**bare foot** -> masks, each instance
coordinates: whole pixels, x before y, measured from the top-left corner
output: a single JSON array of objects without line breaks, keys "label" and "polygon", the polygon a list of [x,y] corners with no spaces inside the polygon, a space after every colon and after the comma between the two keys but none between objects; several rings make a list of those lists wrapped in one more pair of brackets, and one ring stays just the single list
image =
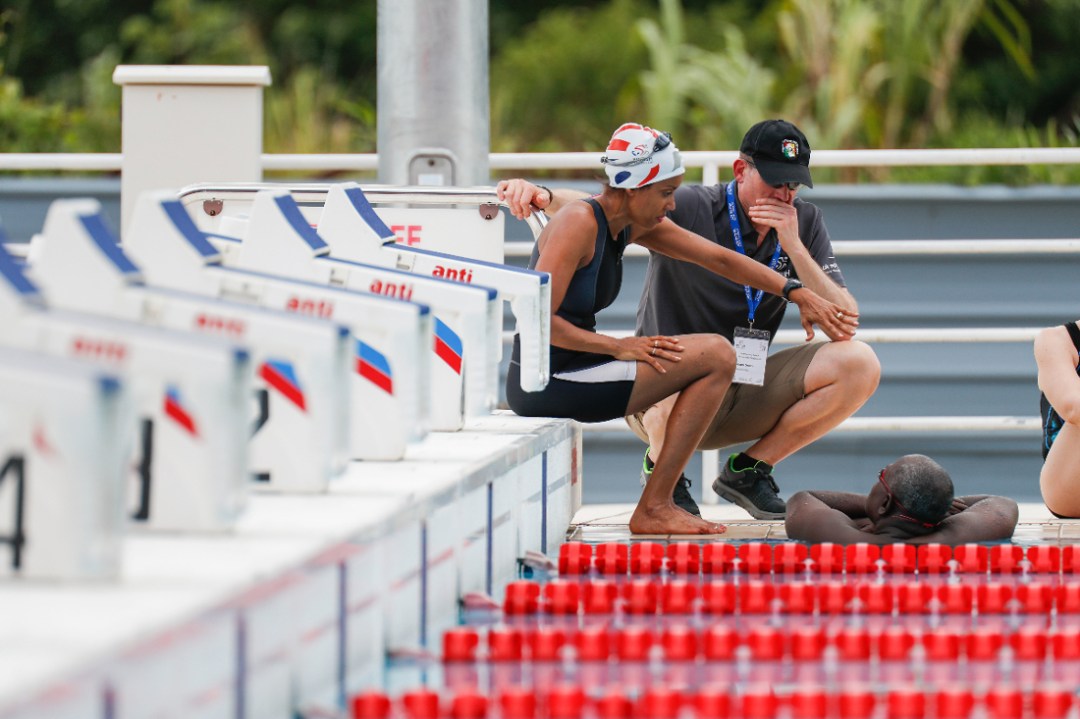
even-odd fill
[{"label": "bare foot", "polygon": [[726,531],[726,526],[703,520],[671,504],[654,507],[643,507],[639,504],[630,518],[629,527],[632,534],[678,534],[683,535],[720,534]]}]

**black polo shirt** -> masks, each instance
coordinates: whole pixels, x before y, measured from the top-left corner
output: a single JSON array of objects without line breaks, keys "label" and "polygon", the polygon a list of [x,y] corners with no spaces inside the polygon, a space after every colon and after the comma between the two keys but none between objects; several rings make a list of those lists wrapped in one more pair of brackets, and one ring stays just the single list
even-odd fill
[{"label": "black polo shirt", "polygon": [[[732,341],[735,326],[748,326],[748,307],[743,287],[696,264],[651,253],[637,315],[637,334],[642,335],[664,334],[717,333]],[[696,185],[682,185],[675,192],[676,209],[667,216],[678,225],[736,252],[725,197],[726,184],[707,187]],[[841,287],[846,286],[835,257],[821,211],[814,205],[797,198],[793,202],[797,212],[800,238],[822,270]],[[762,241],[740,205],[736,202],[743,243],[748,255],[765,266],[771,260],[778,242],[777,232],[772,228]],[[766,292],[756,310],[754,328],[767,330],[774,336],[781,323],[787,303],[783,298]],[[786,277],[798,277],[787,254],[781,250],[776,270]]]}]

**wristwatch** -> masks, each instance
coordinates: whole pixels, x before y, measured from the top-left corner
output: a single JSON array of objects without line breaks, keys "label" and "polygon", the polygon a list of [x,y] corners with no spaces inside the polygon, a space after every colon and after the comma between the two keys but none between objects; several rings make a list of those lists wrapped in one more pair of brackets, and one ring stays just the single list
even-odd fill
[{"label": "wristwatch", "polygon": [[805,286],[797,279],[788,279],[783,288],[782,293],[784,299],[790,302],[790,293],[795,290]]}]

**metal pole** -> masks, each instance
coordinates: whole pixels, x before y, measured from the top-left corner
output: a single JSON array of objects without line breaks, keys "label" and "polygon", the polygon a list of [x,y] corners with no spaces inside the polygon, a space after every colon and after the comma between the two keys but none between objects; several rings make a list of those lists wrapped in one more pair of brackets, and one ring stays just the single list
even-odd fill
[{"label": "metal pole", "polygon": [[377,134],[379,161],[379,182],[397,185],[478,185],[490,183],[489,159],[488,24],[487,0],[378,0],[377,45]]}]

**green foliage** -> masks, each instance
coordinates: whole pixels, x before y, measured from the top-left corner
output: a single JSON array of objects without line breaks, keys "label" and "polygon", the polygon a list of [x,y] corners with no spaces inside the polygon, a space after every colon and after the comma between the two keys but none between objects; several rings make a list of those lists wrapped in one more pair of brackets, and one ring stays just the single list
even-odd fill
[{"label": "green foliage", "polygon": [[373,105],[361,99],[352,99],[337,85],[323,82],[321,74],[314,68],[304,67],[292,75],[284,86],[266,95],[264,113],[264,145],[273,152],[306,154],[316,153],[375,151],[375,114]]},{"label": "green foliage", "polygon": [[775,82],[775,74],[759,63],[748,53],[743,35],[735,26],[726,24],[716,29],[726,41],[721,52],[709,52],[687,42],[685,38],[683,13],[678,0],[661,0],[661,23],[645,18],[637,24],[649,52],[652,67],[641,74],[641,84],[647,109],[646,121],[656,127],[671,131],[685,147],[714,147],[736,145],[748,126],[759,119],[758,109],[769,101]]},{"label": "green foliage", "polygon": [[[928,146],[933,147],[1024,148],[1029,147],[1056,148],[1080,148],[1080,117],[1074,117],[1071,123],[1064,125],[1052,120],[1040,129],[1013,118],[1003,123],[984,114],[972,112],[961,115],[947,136],[936,137]],[[888,178],[898,182],[943,182],[962,185],[1002,184],[1016,186],[1035,184],[1080,184],[1080,165],[1023,165],[1019,166],[968,166],[924,168],[892,168]]]},{"label": "green foliage", "polygon": [[272,50],[269,60],[274,77],[286,80],[296,73],[307,68],[317,68],[324,76],[324,80],[341,86],[342,91],[374,104],[376,89],[376,1],[371,0],[355,3],[343,3],[338,0],[309,0],[301,4],[291,0],[250,0],[245,7],[262,38]]},{"label": "green foliage", "polygon": [[9,76],[18,78],[28,96],[48,96],[54,100],[78,102],[78,98],[58,98],[52,88],[61,77],[67,80],[78,76],[83,65],[99,55],[110,45],[116,44],[121,24],[129,17],[147,11],[152,0],[7,0],[0,4],[0,23],[7,39],[0,45],[0,62]]},{"label": "green foliage", "polygon": [[872,6],[859,0],[833,0],[825,3],[812,0],[789,0],[777,14],[777,24],[782,46],[788,60],[780,114],[795,121],[808,136],[815,147],[851,147],[863,142],[868,128],[880,123],[875,98],[890,72],[890,66],[879,57],[878,51],[884,20]]},{"label": "green foliage", "polygon": [[648,16],[648,4],[640,0],[616,0],[597,10],[563,8],[545,13],[529,31],[504,49],[491,63],[491,129],[492,151],[595,150],[620,123],[640,117],[641,104],[637,99],[637,74],[644,65],[644,47],[635,27],[637,19]]},{"label": "green foliage", "polygon": [[[4,65],[0,62],[0,146],[23,152],[72,152],[105,151],[119,147],[119,117],[116,109],[120,93],[111,91],[111,73],[115,65],[115,58],[103,54],[97,61],[88,63],[76,78],[64,78],[79,85],[87,101],[82,107],[68,108],[63,103],[36,98],[26,97],[21,81],[4,73]],[[0,52],[6,47],[11,38],[0,27]]]},{"label": "green foliage", "polygon": [[127,52],[127,63],[138,64],[266,64],[267,54],[249,19],[231,4],[201,0],[155,0],[151,13],[137,15],[126,20],[121,26],[120,39]]},{"label": "green foliage", "polygon": [[[24,151],[120,151],[120,89],[111,80],[117,64],[269,64],[275,83],[266,93],[266,124],[263,144],[268,152],[364,152],[375,150],[374,75],[374,12],[350,12],[334,7],[321,13],[309,3],[300,9],[287,3],[261,2],[247,9],[235,3],[212,0],[154,0],[148,6],[106,24],[87,20],[88,35],[96,41],[83,40],[77,53],[66,47],[57,54],[80,58],[71,68],[52,74],[36,98],[26,98],[21,80],[1,74],[0,133],[8,147]],[[44,41],[25,23],[37,17],[38,4],[24,3],[0,16],[0,29],[9,28],[22,41],[13,49],[14,37],[0,33],[0,56],[22,61],[37,54],[29,45]],[[337,82],[334,77],[353,45],[354,32],[368,26],[359,56],[364,54],[369,72],[358,73],[359,82]],[[47,0],[55,3],[53,10],[67,17],[82,17],[87,8],[73,0]],[[85,4],[104,12],[108,9],[98,0],[86,0]],[[269,53],[267,36],[276,50]],[[350,94],[349,87],[364,89]]]},{"label": "green foliage", "polygon": [[8,148],[17,148],[24,152],[60,151],[61,143],[57,141],[62,134],[66,116],[64,109],[61,105],[45,103],[24,97],[21,84],[17,79],[3,76],[0,80],[0,144]]},{"label": "green foliage", "polygon": [[[598,150],[613,128],[623,121],[639,120],[672,132],[683,150],[735,148],[747,126],[765,117],[783,116],[801,125],[817,148],[869,147],[1076,146],[1080,99],[1080,63],[1074,62],[1079,0],[739,0],[552,0],[541,4],[489,0],[492,149],[496,151]],[[366,152],[375,150],[376,42],[377,0],[342,5],[338,0],[8,0],[0,9],[0,138],[8,151],[118,151],[120,90],[110,79],[117,64],[269,64],[274,83],[266,92],[264,145],[268,152]],[[1065,165],[1027,168],[915,168],[817,173],[843,181],[863,175],[892,180],[1009,183],[1078,181],[1078,171]]]}]

